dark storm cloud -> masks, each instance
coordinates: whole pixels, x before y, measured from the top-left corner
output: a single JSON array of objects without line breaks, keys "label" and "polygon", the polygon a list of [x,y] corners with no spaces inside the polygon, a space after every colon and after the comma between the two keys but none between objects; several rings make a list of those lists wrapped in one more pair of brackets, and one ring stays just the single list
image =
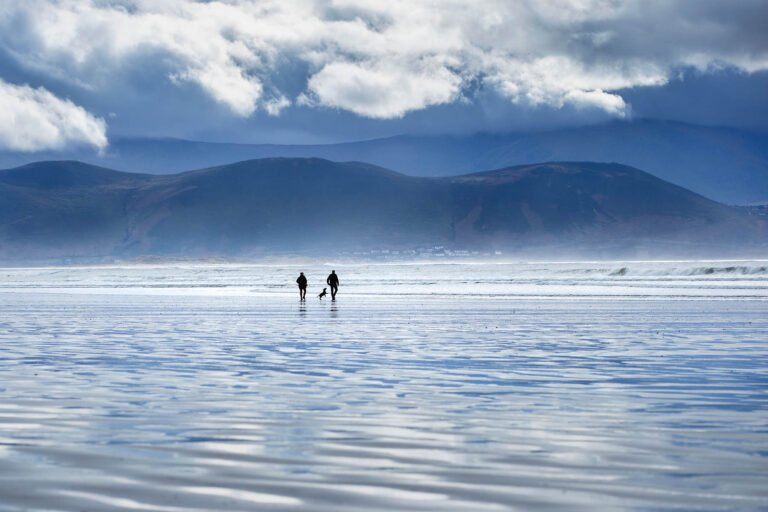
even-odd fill
[{"label": "dark storm cloud", "polygon": [[[768,67],[767,4],[761,0],[720,1],[652,0],[395,0],[240,0],[197,2],[190,0],[37,0],[0,2],[0,147],[29,150],[83,143],[103,148],[108,134],[170,135],[242,140],[302,141],[368,137],[407,131],[432,132],[526,129],[596,121],[611,117],[660,116],[754,125],[749,107],[740,108],[746,117],[725,114],[722,104],[690,106],[707,96],[705,88],[737,85],[752,98]],[[730,95],[731,105],[752,101]],[[673,97],[688,105],[674,105]]]},{"label": "dark storm cloud", "polygon": [[768,128],[768,72],[758,72],[750,74],[731,70],[722,70],[709,73],[700,73],[693,71],[683,73],[664,87],[656,88],[643,88],[621,91],[622,96],[630,103],[636,117],[671,119],[696,124],[719,126],[731,126],[743,128],[764,130]]}]

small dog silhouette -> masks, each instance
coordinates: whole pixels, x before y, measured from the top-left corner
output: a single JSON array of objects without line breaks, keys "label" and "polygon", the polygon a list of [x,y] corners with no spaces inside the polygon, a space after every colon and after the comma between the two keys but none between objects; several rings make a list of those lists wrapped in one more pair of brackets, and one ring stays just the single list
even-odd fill
[{"label": "small dog silhouette", "polygon": [[318,295],[318,298],[321,299],[325,296],[327,295],[327,288],[323,288],[322,292]]}]

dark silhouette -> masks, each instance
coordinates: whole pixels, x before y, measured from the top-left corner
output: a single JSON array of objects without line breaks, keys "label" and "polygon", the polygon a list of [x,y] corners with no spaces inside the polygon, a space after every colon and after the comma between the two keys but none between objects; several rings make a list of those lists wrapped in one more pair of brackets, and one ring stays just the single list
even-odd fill
[{"label": "dark silhouette", "polygon": [[318,295],[318,298],[321,299],[325,296],[327,295],[327,288],[323,288],[322,292]]},{"label": "dark silhouette", "polygon": [[[660,255],[679,251],[689,243],[694,255],[741,245],[757,254],[767,235],[759,215],[751,215],[743,209],[726,207],[635,169],[616,164],[584,163],[535,164],[443,179],[412,178],[361,164],[338,163],[316,160],[278,159],[247,162],[176,175],[173,179],[116,172],[72,162],[43,162],[18,169],[0,170],[0,260],[92,258],[95,246],[106,257],[176,256],[196,257],[258,253],[257,248],[267,246],[282,255],[294,251],[298,233],[312,233],[312,238],[299,240],[304,251],[322,252],[390,246],[417,247],[424,241],[467,249],[486,247],[498,242],[502,249],[551,251],[566,245],[581,253],[620,254],[638,250]],[[296,182],[312,192],[297,201]],[[268,223],[281,229],[260,229]],[[324,215],[306,215],[321,210]]]},{"label": "dark silhouette", "polygon": [[326,283],[330,286],[331,290],[331,294],[332,300],[335,300],[338,289],[339,284],[339,280],[336,274],[334,269],[331,273],[327,278]]},{"label": "dark silhouette", "polygon": [[307,285],[308,281],[303,272],[300,272],[300,276],[298,277],[296,281],[298,285],[300,294],[300,299],[305,301],[306,295]]}]

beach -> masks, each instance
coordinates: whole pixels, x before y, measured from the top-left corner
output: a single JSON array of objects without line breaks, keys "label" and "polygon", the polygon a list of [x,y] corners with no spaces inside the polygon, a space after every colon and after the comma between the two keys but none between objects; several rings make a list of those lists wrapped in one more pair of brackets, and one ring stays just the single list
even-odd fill
[{"label": "beach", "polygon": [[[0,269],[0,511],[90,511],[287,510],[335,511],[680,510],[766,510],[768,500],[768,261],[339,263],[319,261],[304,265],[184,264]],[[316,299],[331,268],[339,274],[341,284],[336,302]],[[310,282],[306,302],[299,301],[295,280],[303,270]]]}]

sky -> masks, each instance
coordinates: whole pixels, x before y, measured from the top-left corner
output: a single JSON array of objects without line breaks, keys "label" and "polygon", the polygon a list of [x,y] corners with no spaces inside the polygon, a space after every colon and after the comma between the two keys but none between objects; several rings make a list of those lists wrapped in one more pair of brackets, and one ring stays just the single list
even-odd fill
[{"label": "sky", "polygon": [[355,140],[406,133],[452,134],[541,130],[619,120],[655,118],[768,131],[768,3],[764,0],[379,0],[0,0],[0,150],[30,152],[86,146],[103,151],[114,136],[170,137],[239,142],[316,143]]}]

